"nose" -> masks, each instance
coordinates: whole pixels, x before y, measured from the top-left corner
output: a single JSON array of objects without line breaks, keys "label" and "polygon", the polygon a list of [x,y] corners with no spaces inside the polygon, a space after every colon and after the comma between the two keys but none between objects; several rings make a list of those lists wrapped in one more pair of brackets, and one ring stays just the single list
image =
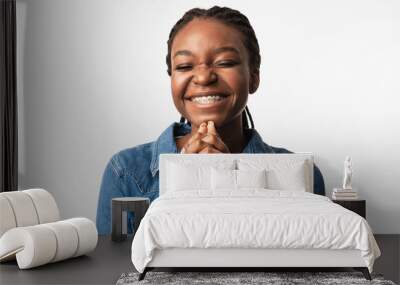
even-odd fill
[{"label": "nose", "polygon": [[206,66],[200,66],[195,68],[194,73],[193,82],[198,85],[209,85],[216,82],[218,78],[217,79],[217,75],[213,72],[212,68],[210,68]]}]

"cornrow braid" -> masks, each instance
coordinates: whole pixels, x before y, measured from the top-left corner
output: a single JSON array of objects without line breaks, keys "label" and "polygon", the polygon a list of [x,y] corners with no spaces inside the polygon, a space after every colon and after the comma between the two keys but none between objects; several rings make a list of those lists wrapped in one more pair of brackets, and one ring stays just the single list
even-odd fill
[{"label": "cornrow braid", "polygon": [[[243,37],[243,43],[249,55],[249,66],[251,71],[258,72],[261,64],[261,59],[258,41],[254,31],[247,17],[237,10],[226,7],[213,6],[212,8],[208,9],[194,8],[186,12],[176,23],[170,31],[169,38],[167,42],[168,48],[168,52],[166,58],[168,76],[171,76],[171,52],[173,40],[178,32],[185,26],[195,18],[212,19],[218,20],[225,24],[233,27],[241,33]],[[243,127],[248,129],[249,125],[247,117],[250,119],[251,127],[254,130],[254,123],[247,105],[245,109],[242,113]],[[181,117],[180,123],[185,122],[186,118]],[[189,126],[190,122],[188,122]]]},{"label": "cornrow braid", "polygon": [[[251,129],[254,129],[254,122],[250,113],[248,106],[247,107],[246,105],[245,110],[247,113],[247,115],[250,121],[251,125]],[[247,127],[248,129],[248,126]]]}]

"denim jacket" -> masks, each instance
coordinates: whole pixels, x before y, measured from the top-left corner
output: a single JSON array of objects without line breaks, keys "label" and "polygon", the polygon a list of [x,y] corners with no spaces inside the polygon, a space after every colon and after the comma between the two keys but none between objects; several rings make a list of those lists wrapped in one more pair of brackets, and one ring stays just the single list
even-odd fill
[{"label": "denim jacket", "polygon": [[[185,135],[191,132],[191,126],[185,123],[172,123],[159,137],[156,141],[125,149],[112,156],[105,169],[101,184],[98,203],[96,223],[99,234],[111,234],[111,199],[115,197],[133,196],[146,197],[152,201],[159,196],[159,155],[162,153],[179,153],[175,141],[175,137]],[[265,143],[255,129],[250,129],[251,134],[248,143],[242,153],[292,153],[283,148],[272,147]],[[314,193],[322,195],[325,195],[325,189],[323,177],[319,169],[314,165]],[[133,215],[128,213],[128,233],[132,232]]]}]

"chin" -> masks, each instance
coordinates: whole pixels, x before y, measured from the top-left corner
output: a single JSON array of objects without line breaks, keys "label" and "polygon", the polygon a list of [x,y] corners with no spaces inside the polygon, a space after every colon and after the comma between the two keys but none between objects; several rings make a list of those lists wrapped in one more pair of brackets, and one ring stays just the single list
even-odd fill
[{"label": "chin", "polygon": [[194,125],[198,126],[202,123],[204,122],[213,121],[215,125],[216,128],[218,128],[224,125],[225,121],[224,119],[218,116],[200,116],[195,119],[192,119],[191,121]]}]

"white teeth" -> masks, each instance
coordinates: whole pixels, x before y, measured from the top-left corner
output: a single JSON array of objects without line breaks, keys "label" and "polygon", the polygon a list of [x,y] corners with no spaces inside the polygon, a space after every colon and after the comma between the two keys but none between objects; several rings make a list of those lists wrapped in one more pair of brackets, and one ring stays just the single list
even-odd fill
[{"label": "white teeth", "polygon": [[192,101],[201,104],[207,104],[215,102],[223,99],[223,97],[221,96],[215,95],[217,96],[206,96],[196,97],[192,99]]}]

